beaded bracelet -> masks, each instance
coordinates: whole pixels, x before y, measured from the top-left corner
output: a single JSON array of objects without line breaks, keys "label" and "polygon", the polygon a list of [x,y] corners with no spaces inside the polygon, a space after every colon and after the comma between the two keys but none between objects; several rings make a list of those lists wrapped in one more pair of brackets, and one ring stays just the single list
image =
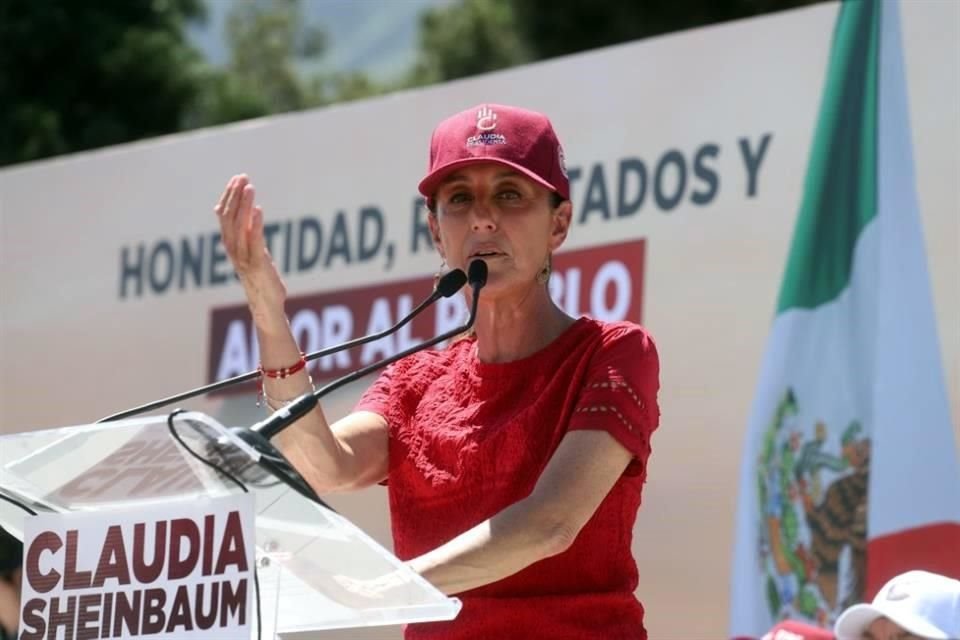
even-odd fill
[{"label": "beaded bracelet", "polygon": [[[289,399],[281,399],[273,398],[267,394],[265,390],[262,393],[263,404],[270,410],[275,411],[295,401],[304,394],[312,392],[316,390],[316,388],[311,377],[308,374],[308,379],[309,389]],[[258,406],[260,406],[260,398],[258,397]]]},{"label": "beaded bracelet", "polygon": [[296,373],[303,369],[306,365],[306,360],[304,354],[301,352],[298,362],[291,366],[278,369],[265,369],[261,363],[258,368],[259,373],[263,376],[278,379],[283,379]]},{"label": "beaded bracelet", "polygon": [[291,376],[304,369],[307,363],[304,355],[301,351],[299,360],[293,366],[276,369],[267,369],[263,367],[262,362],[258,367],[258,371],[260,375],[258,383],[257,406],[260,406],[262,399],[266,397],[264,389],[263,380],[264,376],[275,379],[282,379]]}]

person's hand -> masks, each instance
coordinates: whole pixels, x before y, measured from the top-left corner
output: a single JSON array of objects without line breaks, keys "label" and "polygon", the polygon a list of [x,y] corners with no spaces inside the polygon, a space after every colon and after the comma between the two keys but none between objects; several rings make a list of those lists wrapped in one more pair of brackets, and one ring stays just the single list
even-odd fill
[{"label": "person's hand", "polygon": [[264,236],[263,212],[260,206],[255,205],[255,189],[245,174],[232,176],[214,209],[219,221],[222,240],[227,254],[245,290],[255,321],[260,326],[265,327],[284,318],[283,310],[286,294],[286,288],[267,249]]},{"label": "person's hand", "polygon": [[20,602],[20,570],[18,569],[10,576],[0,576],[0,628],[6,631],[11,635],[15,635],[19,626]]},{"label": "person's hand", "polygon": [[410,578],[399,571],[393,571],[378,577],[370,579],[358,579],[342,575],[334,575],[331,579],[343,590],[331,590],[326,593],[333,600],[356,609],[376,608],[384,606],[384,602],[394,600],[403,595],[410,585]]}]

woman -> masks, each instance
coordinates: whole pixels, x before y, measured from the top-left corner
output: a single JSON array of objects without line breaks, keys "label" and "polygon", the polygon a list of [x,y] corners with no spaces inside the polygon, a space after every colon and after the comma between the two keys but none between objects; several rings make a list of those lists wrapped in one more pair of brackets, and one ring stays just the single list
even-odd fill
[{"label": "woman", "polygon": [[[410,625],[406,638],[620,638],[645,639],[642,607],[633,594],[639,580],[630,545],[650,448],[649,439],[658,423],[658,358],[653,342],[643,328],[629,322],[607,323],[567,316],[550,298],[547,285],[552,255],[565,241],[573,217],[561,147],[548,119],[541,114],[508,106],[482,105],[442,121],[431,138],[430,171],[418,187],[430,206],[429,225],[436,249],[448,267],[466,269],[473,259],[484,259],[490,269],[473,333],[440,351],[421,352],[389,367],[364,395],[354,413],[330,425],[319,408],[277,437],[283,452],[320,494],[358,488],[388,480],[395,554],[443,592],[460,596],[464,607],[455,621]],[[255,190],[246,175],[231,178],[217,206],[224,243],[245,291],[258,333],[267,403],[275,409],[311,387],[284,312],[285,288],[264,245],[262,209],[255,205]]]}]

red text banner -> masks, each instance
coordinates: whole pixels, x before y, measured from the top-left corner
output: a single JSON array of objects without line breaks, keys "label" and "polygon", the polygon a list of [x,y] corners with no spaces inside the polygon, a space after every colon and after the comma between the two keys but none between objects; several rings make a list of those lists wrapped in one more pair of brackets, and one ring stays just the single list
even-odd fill
[{"label": "red text banner", "polygon": [[[585,315],[604,321],[628,320],[641,322],[645,244],[643,239],[562,253],[556,256],[549,285],[552,298],[573,317]],[[302,350],[307,353],[388,329],[431,293],[434,279],[427,277],[386,284],[291,298],[287,304],[291,328]],[[395,354],[464,323],[467,311],[463,296],[459,294],[448,299],[442,299],[396,333],[377,341],[313,361],[309,369],[314,380],[331,379]],[[216,309],[212,312],[208,377],[209,381],[218,381],[256,369],[259,361],[256,336],[246,304]],[[239,389],[248,392],[251,386]]]}]

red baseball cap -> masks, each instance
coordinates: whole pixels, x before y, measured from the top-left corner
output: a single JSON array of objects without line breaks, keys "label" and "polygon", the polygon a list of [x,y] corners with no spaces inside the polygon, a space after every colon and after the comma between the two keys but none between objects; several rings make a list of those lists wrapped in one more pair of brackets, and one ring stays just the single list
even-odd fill
[{"label": "red baseball cap", "polygon": [[419,183],[419,192],[429,200],[433,197],[442,180],[460,167],[479,162],[496,162],[512,168],[546,188],[557,192],[565,199],[569,199],[569,184],[562,148],[549,119],[541,113],[511,106],[492,104],[482,104],[452,116],[441,122],[434,131],[431,140],[428,175]]}]

